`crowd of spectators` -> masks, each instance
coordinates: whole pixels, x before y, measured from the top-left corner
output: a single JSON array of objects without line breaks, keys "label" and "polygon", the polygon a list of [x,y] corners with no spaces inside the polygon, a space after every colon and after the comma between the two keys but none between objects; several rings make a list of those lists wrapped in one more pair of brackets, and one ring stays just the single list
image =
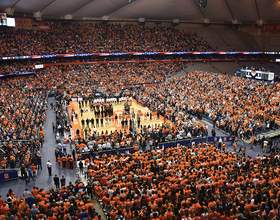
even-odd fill
[{"label": "crowd of spectators", "polygon": [[[65,58],[63,57],[47,59],[41,58],[42,59],[20,60],[21,61],[16,60],[0,61],[0,75],[5,75],[11,73],[18,73],[36,71],[36,65],[41,65],[45,66],[54,65],[83,65],[88,65],[90,66],[95,65],[99,66],[102,65],[107,66],[104,64],[111,63],[107,65],[118,64],[126,65],[126,63],[135,63],[135,65],[145,65],[145,63],[155,63],[156,66],[159,59],[164,62],[174,64],[170,61],[175,59],[179,61],[181,60],[181,58],[169,56],[159,57],[154,56],[144,57],[133,57],[135,58],[127,57],[114,57],[116,56],[108,57],[96,57],[90,56],[88,57],[79,57],[75,58],[71,57]],[[162,65],[161,69],[164,67]],[[174,70],[173,72],[179,70]]]},{"label": "crowd of spectators", "polygon": [[127,52],[133,52],[137,51],[142,52],[142,51],[146,52],[159,51],[163,52],[170,51],[212,51],[216,49],[205,41],[199,39],[197,34],[189,32],[181,31],[173,27],[148,27],[131,24],[105,24],[99,23],[95,25],[96,31],[100,37],[100,45],[103,47],[101,52],[118,52],[122,51]]},{"label": "crowd of spectators", "polygon": [[222,152],[210,143],[193,143],[187,146],[178,146],[174,148],[164,149],[155,148],[155,150],[142,152],[136,150],[134,153],[128,154],[105,155],[86,160],[89,178],[86,184],[79,182],[72,183],[60,180],[56,186],[56,190],[52,188],[47,191],[35,187],[29,192],[27,188],[23,193],[23,199],[15,198],[12,190],[8,191],[6,200],[0,199],[0,219],[27,219],[31,218],[42,219],[100,219],[101,217],[96,211],[90,199],[97,195],[105,213],[111,220],[126,219],[195,219],[199,220],[206,219],[278,219],[279,183],[278,177],[279,167],[279,154],[274,154],[263,156],[257,155],[255,160],[227,151]]},{"label": "crowd of spectators", "polygon": [[[30,191],[26,188],[21,197],[16,197],[12,189],[8,190],[6,202],[0,198],[0,219],[14,220],[29,219],[36,219],[40,220],[47,219],[53,220],[60,219],[68,220],[69,219],[75,220],[76,219],[91,219],[98,220],[102,217],[96,212],[92,202],[89,200],[93,197],[92,182],[88,182],[86,185],[78,181],[74,183],[70,182],[66,184],[65,178],[61,178],[56,189],[52,188],[46,191],[42,188],[35,187]],[[61,182],[61,188],[59,186]]]},{"label": "crowd of spectators", "polygon": [[35,152],[39,151],[44,139],[44,130],[43,125],[45,120],[46,114],[47,95],[46,92],[34,91],[32,84],[37,82],[35,76],[25,76],[27,77],[15,78],[9,78],[1,79],[1,85],[0,92],[1,90],[0,109],[0,130],[1,152],[1,163],[3,162],[4,166],[2,165],[3,168],[11,167],[14,168],[18,162],[28,165],[31,165],[31,159]]},{"label": "crowd of spectators", "polygon": [[132,24],[111,24],[95,23],[97,24],[84,23],[66,24],[57,23],[46,30],[28,30],[5,28],[1,28],[0,39],[1,45],[0,50],[1,56],[14,56],[37,55],[55,54],[76,53],[118,52],[134,52],[171,51],[212,51],[215,49],[212,45],[201,39],[195,34],[189,32],[181,31],[173,27],[142,27]]},{"label": "crowd of spectators", "polygon": [[81,65],[61,67],[52,67],[52,69],[59,69],[65,72],[65,77],[68,79],[64,81],[63,85],[68,94],[72,96],[75,95],[81,97],[85,97],[93,96],[96,89],[101,90],[105,94],[110,95],[122,92],[122,88],[124,88],[136,85],[151,84],[157,84],[163,82],[168,78],[169,78],[184,67],[183,63],[178,62],[179,63],[121,63],[111,64],[85,65],[87,66]]},{"label": "crowd of spectators", "polygon": [[5,28],[1,29],[0,41],[2,46],[0,49],[0,53],[4,56],[16,56],[37,55],[75,53],[90,53],[97,52],[98,48],[98,43],[95,37],[94,24],[84,24],[82,23],[70,25],[57,23],[51,29],[45,30],[29,30],[17,29]]},{"label": "crowd of spectators", "polygon": [[[88,97],[92,88],[104,87],[108,96],[121,91],[120,87],[128,82],[137,83],[152,83],[152,85],[132,88],[127,94],[174,124],[168,125],[140,126],[141,140],[131,133],[122,132],[98,134],[94,132],[87,139],[89,148],[102,139],[111,144],[114,139],[119,143],[123,142],[124,146],[138,144],[143,150],[149,139],[155,147],[159,141],[166,140],[179,139],[186,136],[191,137],[206,135],[207,127],[193,117],[203,115],[213,120],[215,125],[229,133],[249,136],[259,131],[278,127],[279,119],[279,84],[203,72],[188,73],[185,77],[174,79],[167,82],[163,80],[171,70],[175,72],[182,68],[181,64],[110,64],[94,66],[75,65],[63,67],[53,66],[40,71],[35,75],[5,78],[1,79],[3,87],[1,87],[1,133],[3,157],[12,168],[11,159],[16,158],[29,171],[36,162],[44,136],[43,126],[47,102],[47,91],[64,87],[69,95]],[[95,191],[103,201],[104,208],[112,218],[121,215],[145,219],[149,216],[153,219],[161,218],[166,219],[182,218],[187,216],[199,219],[206,215],[218,218],[234,218],[240,215],[250,218],[258,212],[264,218],[274,216],[276,208],[278,181],[273,181],[277,178],[278,155],[273,155],[252,161],[228,152],[222,154],[213,146],[205,144],[171,149],[165,151],[159,150],[136,154],[97,158],[93,162],[92,170],[87,173],[101,184],[96,184]],[[14,140],[29,140],[28,144],[21,142],[15,143]],[[81,146],[85,142],[76,142]],[[50,202],[50,208],[56,205]],[[19,152],[26,152],[22,156]],[[35,154],[31,154],[32,148]]]},{"label": "crowd of spectators", "polygon": [[[27,72],[33,71],[33,67],[26,63],[29,63],[27,62],[1,62],[0,71],[0,75],[4,75],[12,73]],[[28,65],[25,65],[26,64]]]},{"label": "crowd of spectators", "polygon": [[255,160],[227,151],[222,152],[210,143],[200,143],[196,145],[194,143],[187,146],[180,146],[163,150],[158,148],[152,151],[142,152],[136,151],[132,154],[127,155],[118,153],[116,155],[97,157],[90,162],[88,173],[95,182],[94,191],[99,196],[103,209],[112,220],[119,219],[200,219],[278,219],[279,191],[278,171],[279,167],[279,155],[273,154],[266,156],[257,156]]},{"label": "crowd of spectators", "polygon": [[[72,140],[75,145],[77,153],[81,153],[84,152],[89,153],[93,156],[95,151],[132,147],[139,146],[141,150],[145,150],[148,148],[152,148],[157,147],[159,143],[174,141],[176,140],[206,137],[208,130],[207,126],[205,126],[193,116],[189,114],[186,114],[182,123],[175,124],[175,118],[170,120],[174,121],[174,125],[168,120],[164,119],[164,121],[158,124],[154,120],[158,120],[159,116],[156,112],[144,113],[142,117],[140,112],[131,114],[131,118],[129,115],[122,115],[122,119],[117,119],[118,115],[112,116],[112,120],[106,123],[105,118],[99,123],[101,124],[95,123],[95,119],[87,119],[81,122],[82,126],[81,130],[77,128],[76,135]],[[96,129],[100,126],[102,127],[118,123],[120,124],[123,122],[120,130],[110,131],[106,130],[100,132]],[[58,148],[62,153],[63,146],[62,144],[58,144]],[[148,121],[149,125],[144,124]],[[138,132],[135,131],[138,127]]]},{"label": "crowd of spectators", "polygon": [[25,142],[14,143],[13,140],[28,140],[31,148],[39,150],[43,139],[43,130],[42,125],[45,119],[47,91],[64,88],[69,97],[77,96],[87,98],[94,95],[97,90],[108,96],[121,93],[124,86],[150,83],[150,86],[132,88],[123,95],[133,97],[140,103],[173,123],[170,127],[160,125],[148,127],[142,126],[139,131],[147,142],[147,136],[156,144],[162,141],[192,137],[202,137],[207,135],[207,127],[193,117],[195,116],[199,118],[203,116],[207,117],[213,121],[213,125],[233,135],[248,138],[266,130],[278,128],[279,120],[279,84],[245,79],[241,78],[203,72],[190,73],[185,77],[165,82],[165,79],[173,75],[183,67],[182,63],[129,63],[125,64],[116,64],[53,66],[40,71],[33,75],[21,77],[1,79],[4,85],[1,89],[1,115],[0,119],[1,127],[0,137],[3,142],[2,150],[7,154],[3,157],[8,159],[12,153],[18,159],[16,149],[20,150]]},{"label": "crowd of spectators", "polygon": [[[112,220],[123,219],[184,219],[209,220],[252,219],[277,219],[279,199],[279,155],[257,156],[255,160],[227,151],[220,151],[210,143],[202,143],[167,149],[144,150],[149,140],[156,147],[160,141],[207,136],[207,127],[195,118],[205,116],[213,121],[213,125],[233,135],[248,138],[257,133],[279,127],[279,84],[203,72],[188,73],[185,77],[174,79],[167,82],[165,80],[183,68],[183,63],[133,63],[119,64],[54,66],[48,67],[32,75],[6,78],[1,78],[0,119],[1,163],[2,168],[15,166],[18,161],[22,166],[22,172],[28,172],[25,177],[28,181],[36,175],[36,164],[40,169],[40,149],[43,145],[44,133],[43,125],[46,117],[48,91],[66,90],[66,99],[77,96],[85,98],[92,97],[97,90],[108,97],[122,92],[122,87],[131,86],[130,91],[125,92],[125,96],[133,97],[140,103],[172,123],[168,124],[139,127],[141,138],[131,132],[123,131],[99,134],[94,132],[85,139],[73,138],[76,149],[86,145],[93,148],[99,144],[113,147],[119,143],[121,147],[138,145],[145,151],[140,151],[134,147],[135,152],[127,155],[121,154],[91,158],[86,161],[90,178],[86,186],[81,183],[62,185],[61,189],[45,191],[34,188],[31,192],[25,191],[23,200],[15,198],[11,189],[8,193],[6,201],[0,198],[0,219],[27,219],[31,217],[39,219],[100,219],[90,200],[94,191],[101,200],[104,210]],[[47,31],[1,29],[0,39],[1,43],[0,52],[4,56],[42,54],[63,53],[109,52],[131,51],[194,51],[215,50],[212,46],[198,39],[197,35],[166,27],[141,27],[137,25],[83,24],[62,25],[57,24]],[[0,73],[6,73],[10,68],[21,69],[21,64],[2,67]],[[58,114],[66,114],[62,104],[53,106]],[[134,88],[130,85],[142,85]]]},{"label": "crowd of spectators", "polygon": [[156,87],[139,88],[134,97],[153,111],[157,111],[162,115],[176,124],[184,124],[186,114],[190,114],[200,118],[204,116],[213,121],[213,125],[229,133],[234,136],[238,136],[249,139],[254,135],[269,130],[279,128],[280,111],[279,106],[279,84],[262,81],[250,80],[243,78],[210,73],[206,72],[198,71],[179,78],[161,84]]},{"label": "crowd of spectators", "polygon": [[[122,87],[128,85],[150,83],[159,83],[164,81],[164,79],[173,75],[182,68],[182,63],[170,63],[166,65],[162,63],[151,64],[149,63],[136,63],[134,64],[124,64],[88,65],[53,66],[40,71],[35,74],[26,76],[5,78],[1,79],[3,85],[0,89],[2,94],[0,112],[0,139],[2,143],[1,147],[2,153],[1,161],[6,161],[5,168],[13,167],[17,164],[26,163],[26,168],[30,165],[32,157],[39,150],[43,143],[44,133],[43,125],[46,117],[47,101],[47,91],[65,88],[69,96],[77,95],[84,97],[95,94],[95,90],[102,87],[107,95],[114,94],[120,92]],[[61,120],[61,114],[65,114],[65,108],[59,107],[58,103],[53,107]],[[65,125],[65,120],[58,123]],[[29,162],[24,163],[27,156]],[[10,158],[15,158],[11,162]]]}]

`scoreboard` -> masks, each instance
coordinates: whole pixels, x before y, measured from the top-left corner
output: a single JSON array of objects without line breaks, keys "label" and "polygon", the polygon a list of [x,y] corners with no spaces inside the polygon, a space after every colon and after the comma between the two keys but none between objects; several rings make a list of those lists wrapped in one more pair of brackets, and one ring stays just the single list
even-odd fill
[{"label": "scoreboard", "polygon": [[0,25],[3,26],[7,26],[7,17],[6,13],[0,13]]},{"label": "scoreboard", "polygon": [[15,18],[7,17],[6,13],[4,13],[0,12],[0,26],[2,26],[15,27]]},{"label": "scoreboard", "polygon": [[248,69],[237,69],[236,75],[239,76],[247,78],[261,80],[270,81],[274,81],[274,73],[269,71],[254,70]]}]

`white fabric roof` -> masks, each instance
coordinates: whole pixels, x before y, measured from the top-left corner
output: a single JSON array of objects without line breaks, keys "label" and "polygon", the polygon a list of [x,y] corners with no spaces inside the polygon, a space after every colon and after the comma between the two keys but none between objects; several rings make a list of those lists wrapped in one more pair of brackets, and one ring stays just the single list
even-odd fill
[{"label": "white fabric roof", "polygon": [[265,22],[280,22],[280,0],[208,0],[208,4],[205,8],[201,8],[197,5],[199,0],[0,0],[0,11],[4,13],[7,8],[12,8],[15,13],[21,13],[32,14],[36,12],[42,12],[43,17],[46,16],[54,16],[54,18],[64,17],[65,15],[70,14],[75,18],[80,19],[84,17],[89,17],[99,19],[103,16],[108,16],[109,20],[120,19],[136,19],[141,18],[159,20],[170,20],[177,19],[187,21],[203,21],[203,19],[208,19],[212,22],[219,22],[236,20],[240,22],[255,22],[258,20],[262,20]]}]

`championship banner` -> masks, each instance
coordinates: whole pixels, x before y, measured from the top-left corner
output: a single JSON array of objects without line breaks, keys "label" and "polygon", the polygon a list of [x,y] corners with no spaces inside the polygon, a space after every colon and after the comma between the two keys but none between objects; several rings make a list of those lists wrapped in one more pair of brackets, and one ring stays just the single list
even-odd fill
[{"label": "championship banner", "polygon": [[272,34],[279,34],[280,32],[280,24],[264,24],[262,28],[262,34],[267,33],[265,32]]},{"label": "championship banner", "polygon": [[277,24],[276,27],[276,31],[280,33],[280,24]]},{"label": "championship banner", "polygon": [[38,29],[40,30],[44,30],[49,29],[53,24],[54,26],[54,22],[52,21],[39,21],[38,24]]},{"label": "championship banner", "polygon": [[16,23],[15,21],[16,25],[16,28],[21,29],[25,29],[32,30],[33,28],[33,20],[32,18],[28,18],[16,17],[15,19]]},{"label": "championship banner", "polygon": [[254,32],[255,30],[255,24],[251,24],[251,32]]}]

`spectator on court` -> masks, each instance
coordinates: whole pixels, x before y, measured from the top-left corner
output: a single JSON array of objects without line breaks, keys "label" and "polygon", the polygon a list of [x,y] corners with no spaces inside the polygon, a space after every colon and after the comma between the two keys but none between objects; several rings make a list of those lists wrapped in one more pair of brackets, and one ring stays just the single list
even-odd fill
[{"label": "spectator on court", "polygon": [[59,186],[59,181],[60,183],[59,178],[56,174],[55,177],[53,179],[54,183],[56,187],[56,189],[57,189],[61,188]]},{"label": "spectator on court", "polygon": [[46,164],[48,171],[49,176],[53,175],[52,174],[52,165],[49,159],[48,162]]}]

